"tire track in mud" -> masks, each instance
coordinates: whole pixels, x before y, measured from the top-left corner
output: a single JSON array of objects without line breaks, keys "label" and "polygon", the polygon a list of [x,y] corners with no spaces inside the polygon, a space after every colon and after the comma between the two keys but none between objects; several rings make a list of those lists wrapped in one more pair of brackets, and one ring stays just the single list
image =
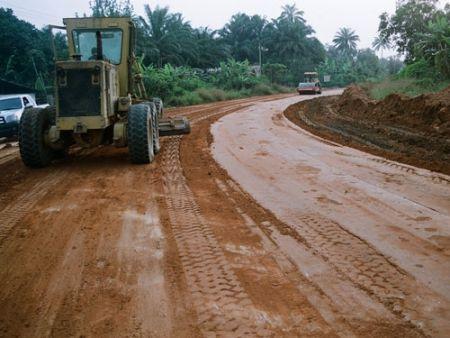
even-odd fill
[{"label": "tire track in mud", "polygon": [[[18,222],[31,211],[34,206],[55,186],[64,180],[65,177],[69,175],[69,171],[65,169],[56,169],[44,177],[28,191],[24,193],[7,205],[0,209],[0,249],[3,245],[3,243],[11,231]],[[85,157],[94,152],[95,148],[91,149],[80,149],[75,151],[75,154],[81,155],[81,157]],[[5,196],[0,196],[0,203],[3,203]]]},{"label": "tire track in mud", "polygon": [[2,154],[0,157],[0,165],[7,163],[13,160],[19,156],[19,153],[18,148],[17,150],[10,152],[6,154]]},{"label": "tire track in mud", "polygon": [[[212,231],[203,218],[195,198],[186,181],[180,161],[180,143],[182,136],[170,137],[163,154],[163,183],[166,203],[170,221],[179,252],[180,259],[184,269],[188,286],[191,292],[194,306],[198,316],[198,323],[201,330],[206,336],[231,335],[236,337],[245,336],[270,336],[271,334],[249,297],[241,285]],[[213,108],[202,110],[190,123],[194,125],[213,116],[230,113],[247,107],[258,100],[248,100],[211,111]]]},{"label": "tire track in mud", "polygon": [[172,137],[167,144],[163,157],[163,175],[165,197],[170,221],[179,252],[180,257],[185,273],[188,286],[191,292],[194,306],[198,315],[198,323],[201,330],[206,336],[216,335],[251,336],[269,336],[270,332],[265,326],[264,322],[258,320],[258,313],[249,297],[240,284],[231,266],[227,261],[221,248],[211,229],[203,218],[198,205],[184,177],[179,157],[180,137]]},{"label": "tire track in mud", "polygon": [[424,175],[418,172],[417,168],[405,164],[401,164],[396,162],[381,158],[373,157],[374,158],[369,158],[369,160],[381,165],[385,165],[394,169],[427,179],[435,183],[441,184],[450,185],[450,180],[443,175],[432,171],[430,175]]},{"label": "tire track in mud", "polygon": [[[277,240],[274,236],[274,229],[270,229],[271,237],[262,229],[262,225],[266,224],[266,228],[271,228],[272,224],[267,220],[259,224],[240,207],[238,201],[232,197],[233,193],[241,196],[246,195],[237,184],[230,179],[223,181],[216,179],[216,184],[233,206],[238,214],[244,219],[245,223],[254,234],[261,238],[263,245],[277,263],[280,268],[294,282],[301,293],[304,293],[307,298],[321,314],[325,320],[335,331],[339,336],[346,337],[357,337],[348,321],[342,316],[338,312],[331,300],[326,297],[323,291],[315,284],[307,278],[305,278],[304,274],[297,269],[289,256],[281,249],[282,245]],[[294,278],[294,271],[296,272]]]},{"label": "tire track in mud", "polygon": [[46,195],[49,190],[63,180],[67,173],[64,171],[57,171],[50,174],[33,186],[33,188],[16,199],[3,209],[0,214],[0,248],[11,231],[18,222]]},{"label": "tire track in mud", "polygon": [[[440,296],[400,268],[376,248],[363,239],[350,232],[342,225],[318,213],[307,213],[303,211],[291,216],[296,218],[286,225],[296,232],[295,240],[304,244],[313,255],[319,257],[336,272],[339,277],[348,281],[358,289],[363,291],[373,302],[384,306],[388,312],[394,316],[413,332],[419,335],[445,336],[450,327],[445,321],[448,316],[448,312],[443,305]],[[389,161],[375,161],[415,175],[422,176],[420,172],[406,166],[391,165]],[[433,181],[441,181],[439,176],[426,177]],[[389,208],[391,206],[378,204],[377,207]]]},{"label": "tire track in mud", "polygon": [[[411,326],[420,335],[425,335],[425,332],[433,332],[433,327],[440,327],[440,330],[446,330],[450,327],[445,322],[445,315],[429,318],[430,313],[442,313],[446,310],[440,306],[440,297],[430,290],[426,290],[417,283],[415,279],[401,269],[363,239],[355,235],[336,222],[321,215],[315,214],[304,214],[299,217],[299,223],[290,225],[301,237],[314,254],[319,255],[341,275],[347,278],[355,285],[368,294],[368,296],[384,305],[390,312]],[[444,331],[435,331],[439,336],[444,334]]]},{"label": "tire track in mud", "polygon": [[391,308],[397,313],[402,312],[402,301],[405,297],[405,293],[402,290],[402,285],[404,285],[407,275],[378,252],[369,244],[344,228],[336,222],[316,214],[306,214],[299,218],[302,224],[291,225],[301,237],[305,239],[307,245],[313,250],[321,255],[339,271],[345,275],[356,284],[371,294],[380,299],[383,303]]}]

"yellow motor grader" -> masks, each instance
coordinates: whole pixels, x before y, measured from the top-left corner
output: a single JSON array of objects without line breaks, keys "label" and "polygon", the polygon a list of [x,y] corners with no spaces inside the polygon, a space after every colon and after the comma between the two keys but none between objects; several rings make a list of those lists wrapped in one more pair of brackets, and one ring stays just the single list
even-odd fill
[{"label": "yellow motor grader", "polygon": [[63,20],[65,26],[50,26],[66,30],[69,50],[71,60],[55,61],[55,105],[44,108],[30,108],[25,110],[20,120],[19,137],[20,154],[25,165],[34,168],[47,166],[54,159],[65,154],[68,148],[75,143],[82,147],[93,147],[103,144],[113,144],[118,147],[128,147],[131,161],[137,164],[151,163],[160,149],[159,136],[188,134],[191,126],[186,118],[165,119],[162,99],[148,97],[143,82],[143,78],[135,56],[135,28],[131,18],[72,18]]}]

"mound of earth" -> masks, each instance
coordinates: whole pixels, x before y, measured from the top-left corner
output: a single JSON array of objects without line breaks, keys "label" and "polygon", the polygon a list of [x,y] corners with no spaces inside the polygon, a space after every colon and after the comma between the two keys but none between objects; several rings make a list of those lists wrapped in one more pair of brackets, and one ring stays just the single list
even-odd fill
[{"label": "mound of earth", "polygon": [[331,140],[401,162],[448,174],[450,174],[450,87],[438,93],[422,95],[413,98],[399,94],[392,94],[380,101],[369,98],[366,92],[358,86],[349,86],[341,96],[331,97],[324,97],[313,100],[299,102],[286,110],[285,115],[293,122],[314,133]]}]

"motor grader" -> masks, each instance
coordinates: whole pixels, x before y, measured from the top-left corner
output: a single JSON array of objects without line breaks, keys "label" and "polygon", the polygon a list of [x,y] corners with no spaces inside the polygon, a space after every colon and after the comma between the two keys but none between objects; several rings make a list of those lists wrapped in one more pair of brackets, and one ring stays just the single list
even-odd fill
[{"label": "motor grader", "polygon": [[131,18],[69,18],[63,20],[65,26],[50,26],[56,28],[66,30],[70,60],[60,61],[55,57],[55,105],[44,108],[30,108],[25,110],[20,120],[19,137],[20,154],[25,165],[34,168],[48,166],[53,159],[63,156],[72,145],[77,144],[83,148],[94,147],[104,144],[113,144],[118,147],[128,147],[131,162],[138,164],[151,163],[160,149],[159,136],[186,134],[190,132],[190,125],[186,118],[164,119],[163,102],[158,98],[149,99],[146,92],[140,68],[135,55],[135,28]]}]

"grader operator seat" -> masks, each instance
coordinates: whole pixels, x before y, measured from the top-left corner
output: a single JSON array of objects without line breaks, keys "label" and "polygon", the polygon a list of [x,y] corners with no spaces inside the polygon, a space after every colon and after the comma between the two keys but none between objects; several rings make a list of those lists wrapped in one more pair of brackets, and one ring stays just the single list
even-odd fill
[{"label": "grader operator seat", "polygon": [[83,147],[93,147],[103,144],[114,144],[119,147],[128,147],[132,163],[148,163],[153,161],[155,154],[159,152],[159,136],[185,134],[190,132],[189,122],[186,118],[164,119],[162,99],[156,98],[147,98],[140,67],[135,58],[135,28],[131,18],[72,18],[63,20],[65,27],[59,27],[67,31],[68,46],[71,60],[55,61],[55,107],[32,109],[28,110],[23,114],[19,142],[22,158],[26,165],[32,167],[40,167],[48,165],[55,156],[64,152],[71,145],[75,143]]}]

